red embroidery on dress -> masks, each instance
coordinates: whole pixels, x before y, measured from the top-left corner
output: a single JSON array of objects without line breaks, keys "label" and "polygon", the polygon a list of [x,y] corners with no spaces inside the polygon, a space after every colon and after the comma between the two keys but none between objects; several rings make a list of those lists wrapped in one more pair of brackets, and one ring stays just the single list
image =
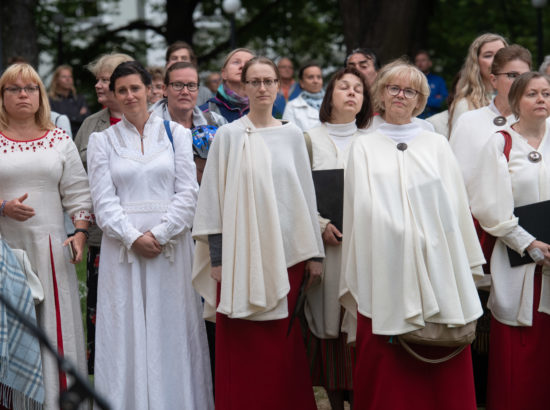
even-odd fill
[{"label": "red embroidery on dress", "polygon": [[64,132],[56,128],[55,130],[48,132],[42,137],[36,139],[25,141],[20,141],[12,140],[0,132],[0,138],[1,144],[4,148],[3,153],[14,152],[20,152],[31,151],[36,152],[37,149],[45,150],[46,149],[52,148],[60,141],[71,138]]}]

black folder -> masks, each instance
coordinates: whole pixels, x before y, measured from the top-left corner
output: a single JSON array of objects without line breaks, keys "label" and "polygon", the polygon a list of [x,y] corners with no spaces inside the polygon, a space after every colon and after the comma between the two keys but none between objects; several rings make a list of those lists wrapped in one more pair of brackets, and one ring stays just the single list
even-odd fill
[{"label": "black folder", "polygon": [[[550,201],[544,201],[514,208],[514,215],[519,218],[519,225],[532,235],[538,240],[550,244]],[[530,256],[525,251],[525,256],[521,257],[517,252],[509,248],[507,248],[511,267],[532,263],[534,262]]]},{"label": "black folder", "polygon": [[342,233],[343,217],[344,176],[344,169],[330,169],[328,170],[316,170],[312,171],[313,178],[316,195],[318,211],[322,217],[330,219],[332,224]]}]

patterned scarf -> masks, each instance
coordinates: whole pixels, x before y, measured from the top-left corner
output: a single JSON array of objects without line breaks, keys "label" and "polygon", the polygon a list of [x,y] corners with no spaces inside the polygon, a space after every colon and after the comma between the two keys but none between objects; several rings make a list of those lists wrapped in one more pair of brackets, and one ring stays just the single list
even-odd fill
[{"label": "patterned scarf", "polygon": [[[38,340],[28,332],[15,316],[4,305],[0,303],[0,403],[5,406],[17,410],[29,409],[36,410],[41,410],[44,402],[44,388],[40,348]],[[25,273],[14,254],[4,241],[0,238],[0,293],[22,314],[36,324],[35,306]]]},{"label": "patterned scarf", "polygon": [[301,94],[302,98],[305,100],[308,105],[317,110],[321,110],[320,109],[325,93],[324,89],[319,92],[315,93],[311,93],[304,90]]},{"label": "patterned scarf", "polygon": [[221,83],[218,89],[218,92],[222,97],[224,99],[230,103],[230,105],[238,107],[241,109],[246,107],[249,105],[249,101],[248,97],[241,96],[227,87],[226,87],[224,83]]}]

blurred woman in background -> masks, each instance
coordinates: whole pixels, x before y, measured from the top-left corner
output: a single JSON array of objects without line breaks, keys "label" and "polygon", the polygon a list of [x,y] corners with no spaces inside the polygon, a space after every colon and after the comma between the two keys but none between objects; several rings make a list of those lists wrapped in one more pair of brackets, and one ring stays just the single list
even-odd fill
[{"label": "blurred woman in background", "polygon": [[461,76],[458,83],[455,98],[449,110],[449,131],[451,132],[458,119],[464,112],[480,108],[489,104],[491,100],[493,91],[493,87],[490,80],[490,71],[494,56],[498,50],[506,46],[508,42],[501,36],[496,34],[488,33],[476,38],[470,45],[466,59],[461,71]]}]

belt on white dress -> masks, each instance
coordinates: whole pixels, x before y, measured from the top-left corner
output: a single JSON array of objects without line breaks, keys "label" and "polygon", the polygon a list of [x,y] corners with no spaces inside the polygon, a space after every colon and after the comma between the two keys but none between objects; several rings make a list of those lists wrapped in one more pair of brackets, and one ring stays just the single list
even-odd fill
[{"label": "belt on white dress", "polygon": [[138,202],[133,202],[121,203],[121,207],[125,210],[126,213],[160,213],[167,212],[171,203],[170,201],[142,201]]}]

